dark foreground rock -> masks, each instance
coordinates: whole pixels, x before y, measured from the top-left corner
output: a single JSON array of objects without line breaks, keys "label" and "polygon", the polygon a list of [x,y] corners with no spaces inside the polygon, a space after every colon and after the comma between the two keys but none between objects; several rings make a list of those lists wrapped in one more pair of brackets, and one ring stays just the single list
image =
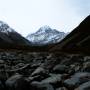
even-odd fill
[{"label": "dark foreground rock", "polygon": [[64,73],[67,73],[68,69],[69,68],[65,65],[61,65],[60,64],[56,65],[53,69],[53,72],[56,73],[62,73],[60,74]]},{"label": "dark foreground rock", "polygon": [[49,77],[41,81],[42,84],[48,83],[53,85],[54,86],[60,86],[62,79],[62,75],[60,74],[52,74],[51,77]]},{"label": "dark foreground rock", "polygon": [[75,75],[71,76],[72,77],[64,81],[64,85],[70,90],[72,90],[77,87],[83,83],[84,83],[90,80],[90,73],[82,72],[78,72],[80,73],[75,73]]},{"label": "dark foreground rock", "polygon": [[76,55],[57,54],[49,53],[42,52],[42,53],[37,52],[39,53],[32,52],[34,53],[26,52],[1,52],[0,55],[0,90],[76,90],[89,90],[90,76],[90,56]]},{"label": "dark foreground rock", "polygon": [[6,89],[5,84],[2,83],[2,81],[0,81],[0,90],[5,90]]},{"label": "dark foreground rock", "polygon": [[44,83],[44,84],[39,82],[35,82],[35,81],[31,83],[32,89],[33,90],[55,90],[52,85],[48,83]]},{"label": "dark foreground rock", "polygon": [[60,87],[62,88],[58,88],[55,90],[68,90],[64,87]]},{"label": "dark foreground rock", "polygon": [[7,89],[10,90],[29,90],[30,87],[29,84],[22,75],[17,74],[15,75],[14,75],[8,79],[7,78],[6,85]]},{"label": "dark foreground rock", "polygon": [[77,89],[74,90],[90,90],[90,81],[89,81],[85,83],[80,85]]}]

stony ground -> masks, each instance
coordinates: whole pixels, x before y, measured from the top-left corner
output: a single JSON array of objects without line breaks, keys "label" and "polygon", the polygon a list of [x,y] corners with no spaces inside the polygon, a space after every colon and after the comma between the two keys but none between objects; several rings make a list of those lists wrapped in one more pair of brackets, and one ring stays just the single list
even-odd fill
[{"label": "stony ground", "polygon": [[18,51],[20,52],[11,51],[13,52],[7,51],[8,52],[3,51],[5,52],[0,52],[0,90],[90,90],[90,56],[82,55],[74,54],[76,55],[66,54],[59,54],[43,52],[37,53],[33,52],[33,53],[28,52],[24,52]]}]

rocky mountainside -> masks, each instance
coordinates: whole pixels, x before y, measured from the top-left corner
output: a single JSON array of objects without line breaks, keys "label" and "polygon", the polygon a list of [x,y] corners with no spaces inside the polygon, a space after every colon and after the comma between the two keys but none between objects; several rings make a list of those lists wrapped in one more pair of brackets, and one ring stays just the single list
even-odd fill
[{"label": "rocky mountainside", "polygon": [[13,29],[10,27],[5,23],[1,21],[0,22],[0,46],[4,46],[2,47],[7,46],[8,46],[12,45],[17,46],[17,45],[24,46],[30,45],[30,42],[18,33]]},{"label": "rocky mountainside", "polygon": [[52,29],[48,26],[44,26],[40,28],[36,33],[30,34],[26,37],[31,43],[32,41],[32,44],[39,45],[51,44],[56,43],[63,39],[64,38],[66,34],[64,32],[60,32],[55,29]]}]

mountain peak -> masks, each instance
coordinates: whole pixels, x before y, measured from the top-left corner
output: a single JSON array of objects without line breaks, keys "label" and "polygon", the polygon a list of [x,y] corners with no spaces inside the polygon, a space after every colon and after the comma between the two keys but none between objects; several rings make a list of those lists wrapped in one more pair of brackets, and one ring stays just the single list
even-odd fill
[{"label": "mountain peak", "polygon": [[46,26],[43,26],[40,28],[39,29],[36,33],[43,33],[52,31],[52,30],[48,25],[44,25]]},{"label": "mountain peak", "polygon": [[36,33],[30,34],[27,36],[27,39],[31,42],[36,45],[37,44],[38,45],[42,45],[48,44],[52,43],[50,44],[55,43],[56,43],[62,39],[65,35],[65,33],[63,32],[59,32],[58,30],[50,28],[50,27],[46,25],[40,28],[39,29]]},{"label": "mountain peak", "polygon": [[26,45],[27,46],[28,45],[29,47],[30,43],[30,42],[17,32],[13,29],[7,24],[2,21],[0,21],[0,46],[4,47],[8,47],[8,46],[12,45],[14,46],[10,48],[18,48],[15,46],[25,46]]},{"label": "mountain peak", "polygon": [[46,25],[45,25],[40,28],[44,30],[50,29],[50,26]]},{"label": "mountain peak", "polygon": [[0,32],[2,32],[8,34],[10,32],[14,32],[14,30],[7,25],[9,24],[4,23],[6,22],[0,21]]}]

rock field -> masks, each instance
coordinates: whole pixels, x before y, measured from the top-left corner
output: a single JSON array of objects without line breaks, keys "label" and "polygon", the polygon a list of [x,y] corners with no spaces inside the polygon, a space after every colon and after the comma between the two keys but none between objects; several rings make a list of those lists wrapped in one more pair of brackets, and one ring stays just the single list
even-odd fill
[{"label": "rock field", "polygon": [[4,51],[0,52],[0,90],[90,90],[90,56],[75,54],[61,54],[42,52],[26,52],[18,51],[20,52],[12,51],[6,51],[2,52]]}]

